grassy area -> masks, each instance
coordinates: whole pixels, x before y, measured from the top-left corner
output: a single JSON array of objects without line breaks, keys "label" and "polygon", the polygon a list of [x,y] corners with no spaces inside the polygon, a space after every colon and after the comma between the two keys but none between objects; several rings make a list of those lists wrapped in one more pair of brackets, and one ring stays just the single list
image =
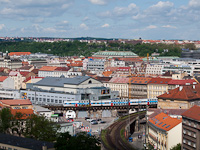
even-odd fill
[{"label": "grassy area", "polygon": [[107,148],[112,149],[109,145],[106,139],[106,135],[108,130],[106,129],[104,130],[102,130],[101,133],[101,139],[103,143],[104,143]]}]

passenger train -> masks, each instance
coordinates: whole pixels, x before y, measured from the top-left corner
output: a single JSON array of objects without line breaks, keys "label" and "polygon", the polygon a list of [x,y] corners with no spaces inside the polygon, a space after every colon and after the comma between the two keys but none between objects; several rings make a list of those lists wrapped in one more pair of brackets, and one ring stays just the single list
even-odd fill
[{"label": "passenger train", "polygon": [[125,99],[120,99],[104,100],[96,100],[98,101],[92,100],[91,101],[87,100],[77,101],[65,100],[63,106],[66,107],[78,107],[95,106],[119,106],[132,105],[130,106],[135,105],[148,105],[152,106],[153,105],[157,105],[158,101],[157,98],[151,99],[129,99],[131,100]]}]

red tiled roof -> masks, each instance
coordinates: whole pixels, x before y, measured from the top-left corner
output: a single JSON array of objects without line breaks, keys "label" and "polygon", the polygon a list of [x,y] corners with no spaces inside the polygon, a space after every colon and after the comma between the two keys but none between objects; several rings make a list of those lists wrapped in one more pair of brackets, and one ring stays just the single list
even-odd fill
[{"label": "red tiled roof", "polygon": [[142,77],[134,77],[130,78],[131,85],[132,84],[148,84],[148,83],[151,79],[152,78]]},{"label": "red tiled roof", "polygon": [[31,109],[11,109],[11,113],[14,115],[17,113],[22,113],[23,115],[24,116],[20,119],[26,119],[33,114],[34,114],[34,111]]},{"label": "red tiled roof", "polygon": [[110,71],[105,71],[101,74],[105,77],[108,77],[114,72]]},{"label": "red tiled roof", "polygon": [[163,78],[152,78],[149,82],[149,84],[169,84],[167,83],[173,79]]},{"label": "red tiled roof", "polygon": [[163,130],[168,131],[170,130],[182,122],[182,119],[179,119],[173,118],[162,112],[162,113],[159,114],[154,117],[149,119],[148,121],[155,126]]},{"label": "red tiled roof", "polygon": [[1,76],[0,78],[0,82],[2,82],[9,77],[7,76]]},{"label": "red tiled roof", "polygon": [[12,106],[17,105],[32,105],[31,101],[29,100],[15,99],[11,99],[13,100],[0,100],[0,103]]},{"label": "red tiled roof", "polygon": [[195,106],[192,107],[182,114],[182,116],[193,119],[199,121],[200,121],[200,106],[195,105]]},{"label": "red tiled roof", "polygon": [[31,72],[22,71],[24,72],[20,72],[21,75],[25,77],[26,76]]},{"label": "red tiled roof", "polygon": [[41,77],[31,76],[30,77],[24,80],[23,82],[26,82],[32,79],[41,78],[41,79],[45,77]]},{"label": "red tiled roof", "polygon": [[32,53],[30,52],[11,52],[10,51],[9,56],[18,55],[16,56],[25,55],[30,55]]},{"label": "red tiled roof", "polygon": [[108,71],[115,71],[119,68],[117,67],[107,67],[103,70]]},{"label": "red tiled roof", "polygon": [[186,85],[186,83],[194,84],[193,83],[195,82],[196,85],[196,81],[193,79],[188,79],[186,80],[172,80],[168,82],[168,84],[173,85]]},{"label": "red tiled roof", "polygon": [[58,67],[48,66],[43,66],[43,67],[38,70],[40,71],[53,71]]},{"label": "red tiled roof", "polygon": [[58,67],[54,70],[59,71],[67,71],[71,69],[68,67]]},{"label": "red tiled roof", "polygon": [[196,84],[198,85],[191,85],[185,86],[181,86],[175,89],[171,90],[170,91],[163,94],[159,96],[157,96],[157,98],[162,99],[166,99],[181,100],[187,100],[185,101],[191,100],[200,99],[200,84]]},{"label": "red tiled roof", "polygon": [[114,77],[108,82],[113,83],[129,83],[129,78],[115,77]]}]

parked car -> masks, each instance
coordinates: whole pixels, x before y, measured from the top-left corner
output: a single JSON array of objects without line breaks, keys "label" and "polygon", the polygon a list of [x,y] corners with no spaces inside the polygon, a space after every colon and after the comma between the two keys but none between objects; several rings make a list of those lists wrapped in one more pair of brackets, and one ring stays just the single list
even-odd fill
[{"label": "parked car", "polygon": [[101,121],[101,119],[97,119],[97,121]]},{"label": "parked car", "polygon": [[101,124],[106,123],[106,121],[100,121]]},{"label": "parked car", "polygon": [[95,119],[88,118],[90,119],[86,119],[86,121],[90,122]]},{"label": "parked car", "polygon": [[90,119],[89,117],[85,117],[85,120]]},{"label": "parked car", "polygon": [[91,124],[94,125],[99,123],[96,121],[92,121]]}]

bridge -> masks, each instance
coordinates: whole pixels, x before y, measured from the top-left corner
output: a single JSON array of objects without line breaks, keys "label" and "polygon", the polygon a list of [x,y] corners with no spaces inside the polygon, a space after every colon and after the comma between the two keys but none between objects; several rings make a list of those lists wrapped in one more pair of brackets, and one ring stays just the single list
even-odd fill
[{"label": "bridge", "polygon": [[[112,117],[120,116],[129,112],[129,110],[133,110],[138,111],[140,109],[146,109],[146,106],[148,105],[142,104],[144,105],[124,105],[108,106],[92,106],[76,107],[72,107],[56,106],[47,106],[49,105],[44,106],[44,107],[49,109],[53,111],[60,111],[64,113],[68,110],[72,110],[76,112],[76,116],[78,116],[78,113],[81,111],[87,111],[87,116],[94,115],[92,116],[96,117],[98,113],[98,116],[102,117],[102,113],[105,109],[106,110],[110,111]],[[148,106],[148,107],[152,108],[156,108],[158,106],[156,105],[150,105],[152,106]]]}]

